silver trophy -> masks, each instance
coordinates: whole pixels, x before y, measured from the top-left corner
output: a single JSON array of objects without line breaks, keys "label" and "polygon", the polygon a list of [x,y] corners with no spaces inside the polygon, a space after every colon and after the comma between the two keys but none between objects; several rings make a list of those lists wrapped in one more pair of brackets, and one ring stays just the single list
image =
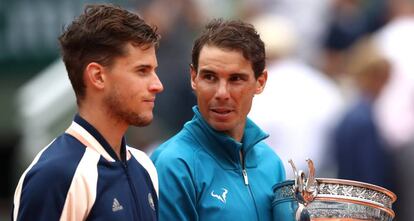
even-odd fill
[{"label": "silver trophy", "polygon": [[277,184],[273,187],[274,197],[272,204],[273,214],[273,220],[277,221],[281,220],[286,221],[359,221],[365,220],[376,221],[391,221],[396,216],[392,208],[392,203],[396,201],[396,195],[392,192],[384,188],[374,185],[366,183],[341,179],[319,178],[315,178],[315,170],[312,160],[308,159],[308,177],[303,170],[297,170],[292,160],[289,160],[294,172],[295,180],[290,180]]}]

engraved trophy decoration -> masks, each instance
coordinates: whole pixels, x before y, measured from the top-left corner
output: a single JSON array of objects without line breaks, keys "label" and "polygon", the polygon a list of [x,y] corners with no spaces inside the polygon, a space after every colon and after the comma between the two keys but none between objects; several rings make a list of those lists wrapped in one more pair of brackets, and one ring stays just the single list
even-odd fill
[{"label": "engraved trophy decoration", "polygon": [[362,221],[366,220],[375,221],[392,221],[396,214],[392,209],[392,203],[396,201],[396,195],[392,192],[384,188],[374,185],[366,183],[342,179],[320,178],[315,178],[315,169],[312,160],[308,159],[308,177],[303,170],[297,170],[292,160],[289,160],[294,172],[295,180],[290,180],[277,184],[273,187],[274,197],[272,204],[273,214],[273,220],[277,221],[281,220],[286,221]]}]

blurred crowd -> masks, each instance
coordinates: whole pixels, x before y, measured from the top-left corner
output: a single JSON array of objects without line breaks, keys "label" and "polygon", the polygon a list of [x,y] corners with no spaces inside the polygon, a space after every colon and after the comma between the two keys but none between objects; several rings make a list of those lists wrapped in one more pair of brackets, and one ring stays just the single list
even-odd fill
[{"label": "blurred crowd", "polygon": [[[138,12],[149,22],[157,26],[162,36],[160,47],[158,51],[158,74],[166,90],[157,97],[154,122],[150,127],[131,129],[128,134],[129,143],[146,150],[149,154],[153,147],[181,129],[182,125],[193,116],[191,108],[195,103],[195,97],[191,91],[189,68],[192,42],[199,30],[209,19],[218,17],[243,19],[254,24],[266,44],[268,79],[265,91],[256,97],[249,117],[271,135],[267,140],[284,162],[288,178],[292,179],[292,172],[288,160],[293,159],[298,168],[307,169],[306,159],[311,158],[315,163],[317,176],[356,180],[383,186],[395,192],[398,197],[395,210],[398,220],[412,220],[414,213],[410,208],[409,199],[414,199],[414,190],[409,186],[414,180],[411,170],[414,166],[414,100],[414,40],[414,1],[410,0],[200,0],[138,0],[125,2],[111,1]],[[7,191],[3,196],[1,214],[9,208],[12,191]],[[16,173],[5,179],[12,179],[10,190],[14,189],[16,178],[22,171],[17,169],[6,174]],[[1,31],[7,30],[7,17],[3,16]],[[79,12],[85,4],[93,1],[80,2],[75,12]],[[2,3],[0,12],[4,12],[6,5]],[[9,161],[12,165],[6,168],[14,168],[15,161]],[[0,39],[5,39],[6,34],[0,34]],[[20,159],[15,153],[12,159]],[[20,148],[18,141],[14,148]]]}]

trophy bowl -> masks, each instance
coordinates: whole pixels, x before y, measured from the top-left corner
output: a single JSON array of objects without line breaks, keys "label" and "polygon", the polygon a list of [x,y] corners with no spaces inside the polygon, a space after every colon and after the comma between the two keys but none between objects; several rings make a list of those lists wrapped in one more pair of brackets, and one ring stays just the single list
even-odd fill
[{"label": "trophy bowl", "polygon": [[[341,179],[323,178],[313,178],[314,172],[310,169],[309,178],[305,177],[302,171],[297,172],[292,161],[291,163],[295,173],[295,180],[290,180],[277,184],[273,187],[274,197],[272,204],[273,214],[273,220],[277,221],[281,220],[285,221],[289,221],[293,220],[300,221],[310,220],[315,221],[360,221],[364,220],[377,221],[391,221],[396,216],[391,206],[397,199],[396,195],[392,192],[382,187],[371,184],[355,181]],[[312,162],[309,167],[313,167]]]}]

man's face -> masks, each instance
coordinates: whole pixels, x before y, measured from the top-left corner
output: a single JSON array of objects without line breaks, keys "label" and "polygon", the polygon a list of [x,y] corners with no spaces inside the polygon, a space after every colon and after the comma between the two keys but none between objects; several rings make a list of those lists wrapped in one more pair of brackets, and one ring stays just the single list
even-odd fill
[{"label": "man's face", "polygon": [[154,46],[146,49],[130,44],[126,44],[126,55],[115,59],[113,65],[106,69],[108,72],[107,76],[109,84],[109,88],[106,92],[104,99],[105,106],[109,115],[121,123],[125,123],[129,125],[140,126],[145,126],[151,123],[153,116],[153,111],[156,94],[162,91],[163,87],[155,71],[157,64]]},{"label": "man's face", "polygon": [[267,78],[267,73],[265,72],[257,79],[255,78],[251,62],[245,59],[240,51],[234,51],[212,46],[206,45],[200,50],[198,70],[191,69],[191,79],[192,87],[196,94],[198,106],[201,113],[204,118],[215,130],[223,132],[240,141],[243,135],[246,118],[251,106],[254,95],[262,92]]}]

